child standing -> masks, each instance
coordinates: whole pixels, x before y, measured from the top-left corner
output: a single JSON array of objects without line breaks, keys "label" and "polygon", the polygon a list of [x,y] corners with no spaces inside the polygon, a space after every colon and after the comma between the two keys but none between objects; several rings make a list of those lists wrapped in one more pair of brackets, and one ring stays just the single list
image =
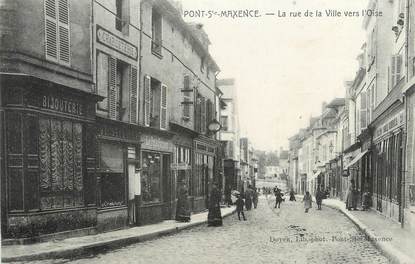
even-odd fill
[{"label": "child standing", "polygon": [[312,198],[309,192],[308,190],[304,196],[303,201],[304,203],[305,213],[308,213],[308,211],[311,207],[312,209]]},{"label": "child standing", "polygon": [[240,214],[242,214],[244,222],[245,220],[246,222],[246,219],[243,211],[244,203],[245,205],[243,198],[242,200],[241,195],[237,195],[236,206],[237,213],[239,221],[240,219],[241,221]]}]

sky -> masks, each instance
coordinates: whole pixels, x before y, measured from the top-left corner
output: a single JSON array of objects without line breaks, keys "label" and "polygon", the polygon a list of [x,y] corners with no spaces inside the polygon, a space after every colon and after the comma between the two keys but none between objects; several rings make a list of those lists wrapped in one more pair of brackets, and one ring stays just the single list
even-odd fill
[{"label": "sky", "polygon": [[[288,147],[288,138],[297,133],[299,129],[307,126],[310,117],[320,115],[323,101],[329,102],[336,97],[344,97],[345,93],[344,81],[352,80],[358,68],[357,58],[365,39],[365,33],[362,26],[361,10],[367,8],[367,0],[182,0],[183,11],[200,10],[206,11],[243,10],[258,10],[261,16],[257,18],[193,17],[183,17],[186,21],[201,22],[211,42],[210,52],[221,69],[218,78],[235,78],[239,102],[241,134],[248,137],[256,149],[270,151]],[[359,12],[359,17],[346,17],[343,12],[341,17],[330,17],[325,14],[325,10],[350,11]],[[289,12],[299,11],[303,16],[306,10],[323,12],[321,17],[289,17]],[[278,17],[278,11],[286,13],[287,17]],[[264,13],[275,13],[274,17]]]}]

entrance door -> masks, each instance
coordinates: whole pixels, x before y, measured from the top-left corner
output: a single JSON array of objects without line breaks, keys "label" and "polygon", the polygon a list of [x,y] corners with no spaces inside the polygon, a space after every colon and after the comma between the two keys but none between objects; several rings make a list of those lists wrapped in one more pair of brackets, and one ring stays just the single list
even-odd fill
[{"label": "entrance door", "polygon": [[136,185],[139,184],[139,179],[136,179],[135,166],[135,164],[129,164],[128,167],[129,188],[128,193],[128,206],[129,224],[132,225],[137,224],[136,213],[136,207],[135,198],[137,187]]},{"label": "entrance door", "polygon": [[162,154],[162,167],[163,187],[163,195],[164,209],[165,207],[164,214],[164,218],[169,220],[172,216],[172,198],[171,187],[172,185],[170,169],[170,155],[166,154]]},{"label": "entrance door", "polygon": [[382,186],[383,176],[383,168],[382,170],[383,164],[383,157],[382,159],[383,154],[381,154],[378,158],[376,166],[377,187],[377,210],[381,212],[382,212],[382,194],[383,190]]}]

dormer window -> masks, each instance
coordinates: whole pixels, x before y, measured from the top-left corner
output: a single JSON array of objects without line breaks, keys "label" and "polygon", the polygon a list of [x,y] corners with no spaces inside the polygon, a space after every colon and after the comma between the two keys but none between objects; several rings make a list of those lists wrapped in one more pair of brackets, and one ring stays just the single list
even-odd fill
[{"label": "dormer window", "polygon": [[205,68],[205,58],[203,57],[201,57],[201,65],[200,69],[202,73],[204,72]]}]

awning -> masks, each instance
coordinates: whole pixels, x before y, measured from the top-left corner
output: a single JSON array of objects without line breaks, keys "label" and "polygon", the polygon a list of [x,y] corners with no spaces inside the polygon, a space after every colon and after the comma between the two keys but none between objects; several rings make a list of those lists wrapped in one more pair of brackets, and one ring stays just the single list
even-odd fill
[{"label": "awning", "polygon": [[346,169],[347,169],[351,166],[352,166],[357,162],[366,154],[368,150],[366,150],[362,152],[357,155],[356,156],[345,168]]},{"label": "awning", "polygon": [[309,181],[314,180],[316,178],[321,174],[321,172],[319,169],[317,172],[308,179],[306,180]]}]

